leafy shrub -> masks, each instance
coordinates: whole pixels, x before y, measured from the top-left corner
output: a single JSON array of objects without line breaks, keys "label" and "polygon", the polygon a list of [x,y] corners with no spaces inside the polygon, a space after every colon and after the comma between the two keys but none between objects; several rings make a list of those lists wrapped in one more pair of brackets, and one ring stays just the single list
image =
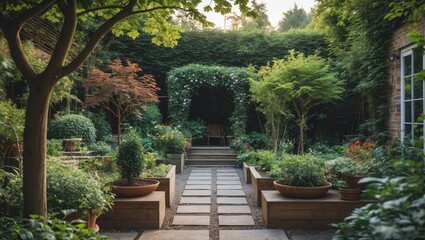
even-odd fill
[{"label": "leafy shrub", "polygon": [[195,140],[204,138],[207,134],[207,127],[205,122],[199,119],[195,121],[194,120],[183,123],[183,125],[178,127],[178,128],[184,135],[186,139]]},{"label": "leafy shrub", "polygon": [[153,169],[156,165],[156,160],[158,157],[158,153],[156,152],[149,152],[145,153],[145,161],[146,169]]},{"label": "leafy shrub", "polygon": [[54,211],[69,209],[74,209],[83,214],[87,215],[93,210],[100,214],[108,209],[112,200],[112,196],[109,192],[109,189],[104,186],[90,174],[78,169],[73,169],[72,167],[59,162],[49,161],[47,168],[47,201],[49,210]]},{"label": "leafy shrub", "polygon": [[247,142],[255,149],[264,149],[268,147],[271,143],[271,139],[267,138],[265,134],[256,132],[252,132],[248,134],[247,135]]},{"label": "leafy shrub", "polygon": [[258,158],[258,162],[262,170],[266,171],[270,171],[273,163],[275,160],[275,156],[276,156],[274,152],[267,150],[258,150],[257,153]]},{"label": "leafy shrub", "polygon": [[340,188],[345,187],[345,177],[350,176],[363,176],[368,174],[368,168],[364,165],[357,161],[351,158],[339,157],[325,162],[325,167],[328,179],[332,183],[335,188]]},{"label": "leafy shrub", "polygon": [[20,175],[10,173],[0,169],[0,215],[3,216],[16,217],[20,217],[22,213],[23,200],[22,187],[22,183],[23,185],[22,179]]},{"label": "leafy shrub", "polygon": [[239,152],[241,152],[243,153],[251,150],[251,146],[250,146],[248,137],[245,135],[244,135],[234,138],[230,146],[232,148],[233,148]]},{"label": "leafy shrub", "polygon": [[100,158],[91,158],[86,160],[82,160],[78,162],[78,167],[86,172],[91,173],[95,172],[95,171],[103,173],[112,172],[116,169],[116,167],[113,161],[108,157],[104,157]]},{"label": "leafy shrub", "polygon": [[84,111],[84,116],[85,116],[91,120],[96,130],[96,140],[98,141],[102,141],[106,142],[112,133],[111,126],[107,120],[104,112],[100,112]]},{"label": "leafy shrub", "polygon": [[95,155],[104,156],[105,156],[111,153],[112,150],[110,145],[104,142],[100,141],[99,141],[95,143],[92,143],[89,147],[90,150],[94,152]]},{"label": "leafy shrub", "polygon": [[158,125],[160,126],[156,126],[157,132],[154,138],[154,143],[155,149],[159,151],[164,154],[179,154],[184,152],[185,148],[186,140],[183,134],[179,131],[168,126],[162,125]]},{"label": "leafy shrub", "polygon": [[5,217],[0,217],[0,225],[2,226],[0,229],[0,239],[39,239],[89,239],[110,239],[109,237],[96,234],[96,232],[92,229],[87,229],[84,223],[80,221],[69,222],[52,217],[50,217],[47,221],[39,216],[34,215],[29,219],[16,220],[16,219]]},{"label": "leafy shrub", "polygon": [[90,119],[81,115],[72,114],[66,115],[53,119],[50,123],[48,130],[48,139],[64,139],[78,137],[82,137],[84,143],[91,144],[95,142],[96,136],[96,130],[93,124]]},{"label": "leafy shrub", "polygon": [[237,161],[244,163],[244,162],[250,165],[254,165],[259,163],[258,162],[259,160],[257,151],[250,151],[242,153],[241,153],[237,155]]},{"label": "leafy shrub", "polygon": [[137,132],[132,128],[125,136],[125,137],[118,149],[118,153],[116,159],[116,163],[119,169],[120,173],[122,179],[126,179],[128,185],[134,185],[134,180],[140,176],[145,166],[145,157],[143,152],[143,148],[142,141]]},{"label": "leafy shrub", "polygon": [[169,165],[163,164],[159,164],[158,166],[154,166],[153,168],[148,169],[143,173],[143,177],[163,177],[168,173],[172,166],[173,165],[167,164]]},{"label": "leafy shrub", "polygon": [[159,109],[157,104],[151,103],[150,103],[143,106],[141,112],[140,117],[133,115],[130,116],[127,122],[128,123],[138,132],[140,136],[145,137],[150,134],[154,134],[154,130],[155,126],[161,123],[162,119],[162,115]]},{"label": "leafy shrub", "polygon": [[59,156],[61,155],[63,151],[62,140],[56,139],[50,139],[48,140],[47,141],[47,155],[50,156]]},{"label": "leafy shrub", "polygon": [[23,139],[23,135],[25,124],[25,110],[21,109],[17,109],[12,102],[8,101],[1,101],[0,104],[0,140],[14,140],[14,141]]},{"label": "leafy shrub", "polygon": [[338,229],[334,239],[403,239],[422,239],[425,234],[425,175],[423,161],[414,161],[403,160],[395,162],[394,167],[397,171],[399,176],[391,178],[366,178],[360,182],[369,183],[369,188],[365,194],[376,201],[365,206],[354,210],[351,216],[347,217],[343,223],[335,225]]},{"label": "leafy shrub", "polygon": [[295,155],[283,154],[278,160],[276,165],[273,165],[271,170],[270,175],[275,178],[281,183],[286,185],[308,187],[322,186],[326,184],[325,178],[325,174],[322,160],[315,156],[309,155]]},{"label": "leafy shrub", "polygon": [[326,143],[328,142],[315,142],[308,150],[308,152],[313,155],[318,156],[327,160],[335,159],[336,158],[342,156],[346,154],[347,150],[346,144],[339,145],[335,145],[331,146]]}]

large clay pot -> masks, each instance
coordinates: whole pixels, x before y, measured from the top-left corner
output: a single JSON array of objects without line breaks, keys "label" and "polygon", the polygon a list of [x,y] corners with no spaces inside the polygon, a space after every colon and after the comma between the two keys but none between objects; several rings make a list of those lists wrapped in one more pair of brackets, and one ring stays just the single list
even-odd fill
[{"label": "large clay pot", "polygon": [[190,152],[190,151],[192,147],[192,141],[191,140],[187,140],[186,143],[185,148],[185,152]]},{"label": "large clay pot", "polygon": [[68,139],[64,139],[62,140],[63,142],[64,151],[71,152],[76,151],[77,146],[82,142],[82,138],[72,138]]},{"label": "large clay pot", "polygon": [[332,186],[331,182],[326,184],[328,185],[323,186],[315,187],[302,187],[292,186],[281,184],[276,181],[273,181],[274,185],[277,190],[283,195],[287,197],[294,198],[319,198],[325,195]]},{"label": "large clay pot", "polygon": [[359,200],[360,196],[361,189],[340,189],[339,191],[340,195],[340,199],[344,200],[355,201]]},{"label": "large clay pot", "polygon": [[358,181],[365,177],[363,176],[347,176],[346,178],[346,182],[348,186],[348,188],[352,189],[356,189],[365,190],[367,188],[367,184],[358,184]]},{"label": "large clay pot", "polygon": [[116,180],[111,183],[111,192],[115,194],[119,197],[135,197],[147,195],[151,193],[156,190],[159,185],[159,181],[151,179],[136,179],[135,182],[138,185],[130,186],[126,185],[128,180],[120,179]]},{"label": "large clay pot", "polygon": [[96,223],[97,218],[97,214],[95,210],[94,210],[88,215],[84,215],[78,212],[74,212],[70,214],[65,217],[62,216],[64,215],[59,215],[59,217],[64,219],[66,221],[71,222],[75,220],[80,219],[86,222],[87,229],[88,228],[95,230],[97,232],[99,231],[99,227]]}]

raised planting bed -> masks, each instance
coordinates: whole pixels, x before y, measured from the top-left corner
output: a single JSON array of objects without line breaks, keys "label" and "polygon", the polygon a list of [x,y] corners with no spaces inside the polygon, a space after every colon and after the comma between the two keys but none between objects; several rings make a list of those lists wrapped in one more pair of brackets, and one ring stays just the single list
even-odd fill
[{"label": "raised planting bed", "polygon": [[142,197],[126,198],[114,198],[112,209],[99,217],[98,216],[97,223],[100,228],[125,229],[160,229],[163,223],[165,215],[165,192],[161,191],[155,191],[150,194]]},{"label": "raised planting bed", "polygon": [[252,195],[253,193],[257,204],[257,206],[261,207],[261,191],[264,190],[275,190],[274,183],[273,185],[274,180],[273,178],[269,176],[264,176],[266,175],[263,171],[260,175],[259,169],[258,171],[256,167],[248,167],[250,171],[251,177],[252,189]]},{"label": "raised planting bed", "polygon": [[172,167],[166,175],[167,176],[161,177],[149,177],[149,179],[154,179],[159,181],[160,183],[156,191],[164,191],[165,193],[166,207],[170,207],[175,194],[175,183],[176,171],[176,167],[174,164]]},{"label": "raised planting bed", "polygon": [[284,196],[275,190],[269,191],[262,191],[262,216],[267,228],[280,228],[289,229],[293,228],[300,229],[329,229],[331,228],[330,224],[342,222],[344,218],[350,215],[352,211],[356,208],[362,207],[371,202],[362,200],[358,201],[351,201],[341,200],[338,192],[334,190],[330,190],[324,197],[315,199],[305,199],[289,198]]},{"label": "raised planting bed", "polygon": [[184,162],[185,158],[184,157],[184,153],[180,154],[169,154],[171,155],[170,164],[175,165],[176,165],[176,173],[178,174],[182,172],[184,168]]},{"label": "raised planting bed", "polygon": [[251,170],[250,172],[249,167],[254,167],[256,168],[260,166],[254,165],[248,165],[248,164],[244,162],[242,166],[243,170],[244,177],[245,183],[250,184],[251,182]]}]

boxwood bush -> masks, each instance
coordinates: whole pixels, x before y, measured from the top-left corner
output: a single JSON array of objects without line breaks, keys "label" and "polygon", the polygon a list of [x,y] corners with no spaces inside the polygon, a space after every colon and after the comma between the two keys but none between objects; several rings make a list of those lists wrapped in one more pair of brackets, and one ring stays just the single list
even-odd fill
[{"label": "boxwood bush", "polygon": [[96,138],[96,130],[91,120],[88,118],[81,115],[73,114],[61,116],[51,121],[48,130],[48,139],[62,139],[78,137],[76,138],[82,138],[84,143],[91,144],[95,142]]}]

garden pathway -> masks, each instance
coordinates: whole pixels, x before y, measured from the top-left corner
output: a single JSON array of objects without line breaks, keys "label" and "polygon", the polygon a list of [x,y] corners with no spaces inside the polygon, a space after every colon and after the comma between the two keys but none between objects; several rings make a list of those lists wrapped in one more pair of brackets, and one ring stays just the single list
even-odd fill
[{"label": "garden pathway", "polygon": [[240,169],[210,167],[212,168],[186,168],[182,174],[178,174],[176,181],[176,189],[175,204],[168,211],[163,227],[159,230],[146,230],[141,235],[136,232],[132,235],[128,233],[113,233],[110,236],[114,239],[129,240],[166,240],[170,239],[177,240],[181,239],[188,240],[260,240],[264,239],[275,240],[285,240],[289,239],[298,240],[306,240],[315,239],[326,240],[331,239],[331,235],[321,234],[306,235],[306,233],[296,233],[287,236],[283,230],[279,229],[264,229],[264,224],[261,218],[261,208],[256,207],[255,201],[252,197],[250,185],[246,185],[243,181],[242,173]]}]

